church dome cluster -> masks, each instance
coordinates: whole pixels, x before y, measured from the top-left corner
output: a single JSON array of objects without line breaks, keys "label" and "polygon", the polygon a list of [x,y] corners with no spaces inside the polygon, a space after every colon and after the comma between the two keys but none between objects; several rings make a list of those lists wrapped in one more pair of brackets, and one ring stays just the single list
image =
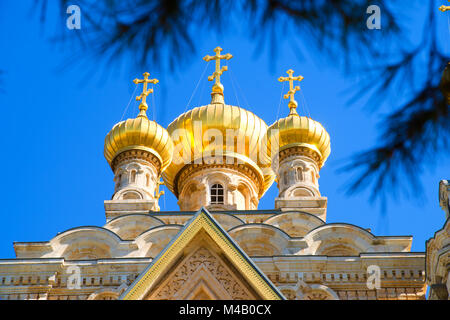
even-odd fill
[{"label": "church dome cluster", "polygon": [[[220,76],[228,68],[220,66],[220,60],[233,57],[216,48],[216,55],[203,58],[217,62],[215,72],[208,79],[214,83],[209,104],[193,108],[177,117],[166,129],[147,117],[147,96],[154,91],[146,87],[159,81],[144,73],[144,79],[134,79],[135,84],[143,84],[143,91],[136,99],[140,101],[138,117],[116,123],[105,138],[104,155],[114,173],[115,190],[111,200],[104,200],[106,223],[102,226],[80,226],[59,233],[48,242],[14,242],[16,258],[0,260],[0,300],[21,299],[44,300],[109,300],[113,299],[178,300],[272,300],[276,299],[309,300],[345,300],[424,299],[426,291],[425,274],[432,285],[430,293],[447,300],[448,296],[442,289],[442,279],[448,278],[448,238],[450,222],[427,242],[427,254],[411,252],[412,236],[376,236],[368,229],[345,223],[326,223],[327,198],[319,193],[319,172],[330,154],[330,136],[320,123],[298,114],[294,95],[300,88],[293,83],[304,79],[290,70],[278,81],[289,81],[289,116],[275,121],[270,127],[253,112],[225,103]],[[177,198],[180,212],[168,211],[159,212],[160,186],[163,182]],[[275,180],[279,191],[274,208],[257,211],[259,200]],[[440,185],[440,204],[448,216],[450,186],[444,180]],[[379,287],[368,288],[374,266],[379,276]]]},{"label": "church dome cluster", "polygon": [[[214,56],[204,56],[205,61],[215,61],[216,67],[215,71],[207,80],[215,81],[212,90],[210,104],[193,108],[177,117],[166,129],[155,122],[148,119],[146,113],[147,107],[146,98],[154,89],[147,89],[147,85],[159,83],[157,79],[149,79],[149,73],[144,73],[144,79],[134,79],[135,84],[143,84],[143,92],[136,99],[141,101],[139,115],[134,119],[128,119],[115,125],[105,138],[104,155],[115,174],[116,187],[113,200],[145,199],[156,202],[152,210],[158,210],[159,186],[164,183],[177,198],[181,210],[192,211],[204,206],[219,210],[231,209],[244,210],[256,210],[259,200],[276,179],[282,196],[286,192],[299,196],[318,196],[318,172],[330,154],[330,136],[321,124],[307,117],[299,116],[296,110],[297,106],[294,95],[300,88],[293,85],[294,81],[302,81],[302,76],[294,77],[292,69],[287,71],[289,77],[280,77],[279,81],[289,81],[290,88],[284,98],[289,100],[290,114],[285,118],[279,119],[269,127],[263,120],[253,113],[240,107],[225,104],[223,92],[224,88],[219,78],[228,67],[219,65],[222,59],[232,59],[232,54],[221,55],[222,48],[217,47]],[[292,190],[286,191],[283,185],[295,186]],[[280,166],[284,158],[290,159]]]}]

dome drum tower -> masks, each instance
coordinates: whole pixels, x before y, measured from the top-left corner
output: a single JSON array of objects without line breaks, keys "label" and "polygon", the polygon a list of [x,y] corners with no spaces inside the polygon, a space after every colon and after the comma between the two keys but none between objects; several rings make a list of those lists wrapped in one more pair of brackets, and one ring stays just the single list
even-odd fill
[{"label": "dome drum tower", "polygon": [[135,84],[143,83],[144,87],[143,91],[135,100],[142,100],[139,106],[140,112],[137,118],[119,122],[112,129],[105,138],[104,154],[114,173],[115,190],[111,200],[105,202],[106,217],[114,217],[114,211],[123,212],[123,208],[133,208],[137,211],[159,211],[158,201],[160,194],[159,189],[161,172],[171,163],[173,148],[173,143],[166,129],[155,122],[148,119],[146,113],[147,108],[146,99],[148,94],[153,92],[153,88],[147,90],[147,83],[158,84],[158,79],[148,79],[150,73],[144,73],[144,79],[134,79]]},{"label": "dome drum tower", "polygon": [[320,169],[315,158],[307,147],[296,146],[280,151],[279,158],[279,165],[277,177],[277,181],[279,190],[279,195],[275,200],[275,208],[284,211],[299,210],[304,211],[317,216],[325,221],[326,217],[327,198],[321,196],[318,182]]},{"label": "dome drum tower", "polygon": [[296,112],[297,104],[294,98],[295,93],[300,90],[299,86],[294,87],[292,82],[304,80],[302,76],[293,77],[293,70],[287,70],[289,77],[279,77],[280,82],[289,81],[290,89],[284,98],[290,99],[289,104],[290,112],[288,117],[280,119],[270,126],[267,133],[272,145],[271,147],[278,151],[272,161],[272,166],[277,176],[276,180],[278,185],[279,195],[275,200],[275,208],[285,211],[300,210],[319,216],[322,220],[326,221],[326,214],[327,198],[321,196],[319,189],[319,172],[331,152],[329,135],[320,123],[315,121],[310,118],[301,116]]}]

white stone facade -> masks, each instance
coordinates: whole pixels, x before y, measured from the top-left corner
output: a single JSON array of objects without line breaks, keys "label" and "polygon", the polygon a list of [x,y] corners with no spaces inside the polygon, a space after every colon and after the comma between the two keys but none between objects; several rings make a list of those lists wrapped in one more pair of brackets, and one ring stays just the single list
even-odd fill
[{"label": "white stone facade", "polygon": [[276,178],[279,194],[275,201],[275,208],[286,211],[295,210],[301,210],[317,216],[326,222],[326,214],[327,198],[321,196],[319,188],[320,168],[316,157],[312,156],[311,151],[300,147],[291,147],[280,152],[279,157],[278,166],[274,168],[277,178]]},{"label": "white stone facade", "polygon": [[[421,253],[410,253],[412,237],[378,237],[363,229],[350,224],[327,224],[315,215],[300,211],[262,210],[212,212],[217,221],[288,299],[425,299],[425,256]],[[134,280],[140,273],[176,235],[192,216],[193,212],[150,212],[146,210],[139,211],[138,199],[132,205],[121,204],[124,214],[117,214],[102,227],[84,227],[74,228],[59,234],[49,242],[29,243],[14,243],[17,259],[0,260],[0,299],[116,299]],[[381,268],[381,286],[378,290],[367,288],[368,266],[375,264]],[[72,266],[78,267],[80,272],[80,288],[70,288]]]}]

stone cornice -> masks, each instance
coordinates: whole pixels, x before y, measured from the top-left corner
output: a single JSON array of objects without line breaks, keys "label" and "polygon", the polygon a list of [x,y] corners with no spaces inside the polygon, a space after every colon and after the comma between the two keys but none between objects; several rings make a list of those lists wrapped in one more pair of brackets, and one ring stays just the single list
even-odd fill
[{"label": "stone cornice", "polygon": [[301,155],[306,156],[310,158],[316,162],[320,168],[322,164],[321,163],[321,156],[315,151],[310,148],[299,146],[295,146],[280,151],[279,154],[279,163],[280,163],[289,157],[294,156]]},{"label": "stone cornice", "polygon": [[161,170],[161,161],[152,153],[145,150],[135,149],[127,150],[122,152],[115,157],[111,163],[111,167],[114,173],[117,167],[121,164],[129,162],[139,162],[145,165],[150,165],[154,167],[159,175]]}]

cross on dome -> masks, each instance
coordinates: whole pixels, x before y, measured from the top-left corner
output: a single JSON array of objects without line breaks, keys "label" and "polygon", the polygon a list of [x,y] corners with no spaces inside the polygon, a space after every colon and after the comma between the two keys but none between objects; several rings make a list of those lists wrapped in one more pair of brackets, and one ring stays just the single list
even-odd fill
[{"label": "cross on dome", "polygon": [[298,115],[296,109],[298,105],[297,101],[295,99],[295,93],[300,90],[300,89],[299,85],[294,87],[293,82],[296,81],[301,81],[305,78],[302,76],[297,76],[295,77],[293,76],[294,72],[291,68],[285,72],[290,76],[288,77],[279,77],[279,82],[282,82],[289,81],[289,89],[288,93],[284,95],[284,99],[288,99],[289,98],[290,100],[288,105],[290,109],[290,114],[288,115]]},{"label": "cross on dome", "polygon": [[146,101],[147,96],[151,93],[153,93],[153,89],[152,88],[147,90],[147,84],[149,83],[156,84],[160,81],[157,79],[148,79],[149,75],[151,74],[147,72],[143,73],[144,79],[137,79],[137,78],[132,81],[136,84],[144,83],[143,84],[143,89],[142,93],[138,96],[136,97],[136,101],[141,101],[140,105],[139,106],[140,113],[139,113],[138,117],[143,117],[147,118],[146,111],[148,108]]},{"label": "cross on dome", "polygon": [[[228,60],[234,57],[228,53],[223,55],[219,54],[224,50],[220,47],[216,47],[213,51],[217,54],[213,56],[206,55],[203,59],[208,62],[215,59],[215,72],[210,76],[208,78],[209,81],[213,81],[215,78],[215,83],[212,88],[212,103],[224,103],[223,94],[224,88],[220,81],[220,77],[223,73],[223,72],[228,70],[228,66],[220,66],[220,61],[223,59]],[[221,98],[217,97],[221,95]]]}]

